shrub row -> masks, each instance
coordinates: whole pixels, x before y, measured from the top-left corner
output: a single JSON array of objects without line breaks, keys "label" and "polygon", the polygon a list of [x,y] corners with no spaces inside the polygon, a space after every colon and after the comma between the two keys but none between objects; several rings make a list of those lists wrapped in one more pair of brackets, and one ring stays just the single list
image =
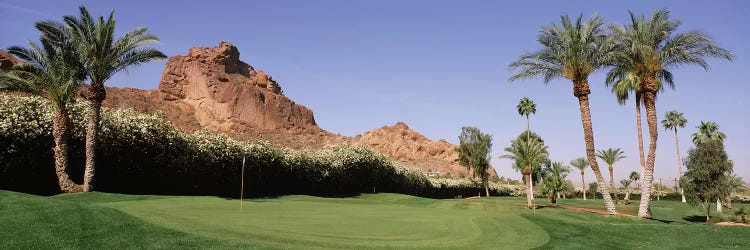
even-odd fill
[{"label": "shrub row", "polygon": [[[129,109],[105,110],[102,115],[99,147],[97,149],[97,166],[94,186],[98,191],[141,194],[176,194],[238,196],[240,187],[242,155],[247,155],[245,192],[247,196],[268,196],[288,194],[331,195],[345,195],[369,192],[392,192],[439,198],[474,195],[482,189],[475,183],[469,181],[457,182],[430,180],[416,170],[397,165],[386,157],[368,148],[356,146],[340,146],[318,151],[302,151],[274,148],[266,142],[240,142],[220,134],[205,132],[187,133],[175,128],[160,114],[141,114]],[[0,95],[0,189],[42,194],[54,194],[59,192],[54,172],[51,129],[51,107],[43,98]],[[70,174],[74,181],[81,182],[84,165],[84,117],[87,103],[79,102],[70,105],[73,130],[69,154]],[[513,191],[494,186],[492,191],[494,195],[508,195]]]}]

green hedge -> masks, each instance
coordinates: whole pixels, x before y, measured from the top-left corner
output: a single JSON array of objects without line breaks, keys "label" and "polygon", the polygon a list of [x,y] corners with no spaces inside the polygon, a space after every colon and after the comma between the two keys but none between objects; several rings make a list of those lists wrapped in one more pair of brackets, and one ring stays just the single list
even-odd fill
[{"label": "green hedge", "polygon": [[[482,190],[478,185],[452,185],[426,178],[419,171],[397,165],[387,158],[368,148],[355,146],[340,146],[318,151],[300,151],[274,148],[265,142],[240,142],[215,133],[201,132],[187,133],[175,128],[159,114],[141,114],[129,109],[107,110],[103,111],[99,147],[97,151],[97,166],[94,187],[100,191],[124,193],[210,195],[239,196],[242,153],[247,152],[246,192],[247,196],[268,196],[288,194],[345,195],[369,192],[392,192],[439,198],[450,198],[458,196],[471,196]],[[54,194],[59,192],[54,172],[51,130],[51,106],[41,98],[1,95],[0,101],[0,189],[42,194]],[[70,143],[70,171],[74,181],[80,184],[84,165],[84,133],[85,101],[71,105],[73,133]],[[494,185],[491,192],[495,195],[511,194],[509,190]]]}]

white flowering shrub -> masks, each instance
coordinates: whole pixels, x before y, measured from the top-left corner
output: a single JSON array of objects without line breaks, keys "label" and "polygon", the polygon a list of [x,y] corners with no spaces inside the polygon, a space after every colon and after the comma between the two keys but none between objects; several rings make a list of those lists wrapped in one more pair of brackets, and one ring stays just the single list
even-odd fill
[{"label": "white flowering shrub", "polygon": [[[364,192],[395,192],[426,196],[441,196],[436,188],[418,171],[401,166],[365,147],[340,146],[318,151],[301,151],[274,148],[267,142],[244,142],[233,140],[221,134],[207,132],[187,133],[175,128],[159,114],[142,114],[129,109],[103,109],[97,152],[97,166],[94,187],[101,191],[130,193],[171,194],[214,194],[236,196],[239,192],[243,151],[247,154],[246,183],[246,194],[258,196],[285,194],[311,194],[315,195],[354,194]],[[0,95],[0,188],[35,193],[58,193],[53,162],[51,128],[52,108],[43,98]],[[80,184],[85,161],[84,150],[86,101],[71,104],[72,135],[69,142],[69,165],[72,179]]]},{"label": "white flowering shrub", "polygon": [[[437,196],[446,197],[451,197],[464,196],[468,195],[473,196],[479,193],[485,196],[485,191],[480,181],[474,181],[467,179],[434,178],[430,178],[430,183]],[[523,194],[524,187],[520,185],[498,184],[490,181],[488,188],[491,196],[517,196]]]}]

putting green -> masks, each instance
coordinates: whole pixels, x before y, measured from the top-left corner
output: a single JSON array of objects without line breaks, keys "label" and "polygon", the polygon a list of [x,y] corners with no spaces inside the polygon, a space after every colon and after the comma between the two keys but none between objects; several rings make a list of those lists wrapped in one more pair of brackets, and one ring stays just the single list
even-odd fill
[{"label": "putting green", "polygon": [[323,198],[304,196],[288,196],[280,198],[244,201],[244,210],[240,210],[239,201],[212,197],[184,197],[103,203],[107,206],[115,208],[154,224],[208,238],[248,244],[259,247],[284,248],[293,245],[309,248],[374,248],[378,247],[393,248],[531,248],[543,245],[549,241],[549,236],[543,229],[516,213],[502,213],[515,206],[500,205],[496,202],[453,200],[444,201],[418,198],[395,194],[380,194],[349,198]]}]

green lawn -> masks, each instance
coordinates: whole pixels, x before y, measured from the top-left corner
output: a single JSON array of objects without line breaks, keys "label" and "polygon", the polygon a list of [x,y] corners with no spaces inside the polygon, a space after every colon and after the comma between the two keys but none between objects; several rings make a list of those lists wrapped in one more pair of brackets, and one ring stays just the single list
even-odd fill
[{"label": "green lawn", "polygon": [[[676,202],[655,202],[653,221],[627,217],[613,217],[549,207],[536,210],[535,214],[524,208],[525,200],[517,198],[486,198],[470,200],[435,200],[396,194],[371,194],[348,198],[323,198],[307,196],[287,196],[276,198],[247,200],[240,211],[239,201],[215,197],[187,197],[143,196],[97,193],[62,195],[47,197],[0,191],[0,249],[59,248],[181,248],[272,248],[332,248],[347,249],[380,248],[464,249],[473,248],[515,249],[544,248],[750,248],[750,228],[722,227],[687,221],[690,216],[700,215],[700,209]],[[601,208],[601,201],[560,200],[562,205]]]}]

